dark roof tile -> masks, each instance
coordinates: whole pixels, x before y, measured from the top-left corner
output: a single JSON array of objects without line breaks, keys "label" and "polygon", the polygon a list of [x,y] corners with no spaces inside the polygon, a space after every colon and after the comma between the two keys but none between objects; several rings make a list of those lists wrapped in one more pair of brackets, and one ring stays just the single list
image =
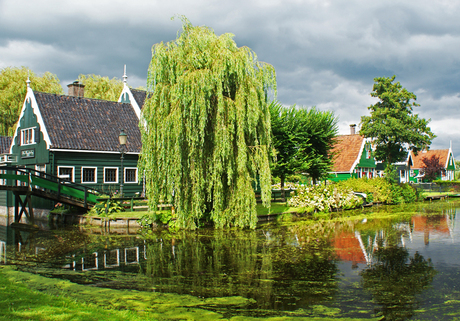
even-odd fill
[{"label": "dark roof tile", "polygon": [[146,98],[147,96],[147,92],[143,90],[131,89],[130,89],[139,107],[142,109],[143,106]]},{"label": "dark roof tile", "polygon": [[131,104],[101,100],[35,92],[36,99],[52,144],[51,148],[56,149],[69,149],[84,150],[107,151],[119,151],[118,135],[123,129],[128,136],[128,141],[126,146],[128,152],[140,152],[141,144],[141,138],[138,125],[139,121],[131,105]]}]

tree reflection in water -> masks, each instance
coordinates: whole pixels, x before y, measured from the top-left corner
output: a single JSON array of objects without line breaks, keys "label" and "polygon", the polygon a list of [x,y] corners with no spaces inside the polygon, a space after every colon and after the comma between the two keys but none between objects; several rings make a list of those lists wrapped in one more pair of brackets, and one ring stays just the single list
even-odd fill
[{"label": "tree reflection in water", "polygon": [[379,246],[374,255],[374,263],[367,269],[362,272],[362,279],[363,287],[371,293],[374,299],[382,307],[376,309],[377,314],[383,317],[383,320],[406,320],[413,316],[415,310],[418,304],[416,296],[430,285],[436,272],[432,265],[431,258],[427,260],[417,252],[411,258],[407,249],[398,245],[392,245],[387,247]]},{"label": "tree reflection in water", "polygon": [[[196,232],[193,238],[191,233],[164,234],[160,242],[147,242],[147,260],[143,269],[145,275],[149,276],[158,291],[193,294],[202,297],[218,297],[238,295],[254,299],[254,305],[261,309],[292,310],[303,308],[308,308],[311,304],[320,303],[331,299],[337,291],[337,265],[331,258],[333,250],[325,234],[317,235],[310,229],[304,229],[297,234],[279,230],[261,230],[252,231],[233,230],[224,232],[220,230]],[[308,234],[311,241],[305,242]]]}]

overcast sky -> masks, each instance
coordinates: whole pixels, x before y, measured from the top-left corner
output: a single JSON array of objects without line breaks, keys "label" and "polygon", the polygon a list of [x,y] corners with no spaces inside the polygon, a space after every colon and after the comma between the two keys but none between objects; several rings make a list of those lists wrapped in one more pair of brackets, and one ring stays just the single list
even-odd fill
[{"label": "overcast sky", "polygon": [[316,106],[322,110],[332,110],[339,119],[340,134],[349,134],[349,124],[359,124],[361,115],[369,115],[368,106],[375,102],[370,95],[375,77],[396,75],[396,79],[406,88],[417,95],[417,101],[421,106],[414,110],[420,117],[431,118],[430,128],[438,136],[433,142],[431,149],[448,148],[452,139],[454,155],[460,159],[460,12],[460,1],[442,0],[369,1],[365,0],[329,1],[321,0],[301,1],[254,0],[214,1],[207,0],[179,1],[132,0],[128,1],[108,0],[50,0],[46,1],[0,0],[0,69],[11,66],[26,66],[38,74],[48,71],[57,75],[67,92],[66,85],[76,79],[79,74],[94,74],[122,79],[123,65],[127,64],[128,84],[134,87],[145,86],[152,44],[174,40],[181,27],[180,19],[170,20],[174,15],[184,15],[195,25],[205,25],[213,29],[216,34],[232,33],[238,46],[247,46],[254,50],[260,60],[272,64],[277,71],[278,99],[284,105]]}]

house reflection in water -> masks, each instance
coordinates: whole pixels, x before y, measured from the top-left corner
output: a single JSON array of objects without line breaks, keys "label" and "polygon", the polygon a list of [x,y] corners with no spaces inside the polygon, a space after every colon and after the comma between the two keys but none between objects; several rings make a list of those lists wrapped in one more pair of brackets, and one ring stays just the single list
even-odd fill
[{"label": "house reflection in water", "polygon": [[365,252],[361,246],[359,236],[358,238],[354,233],[343,231],[336,235],[332,242],[333,246],[335,247],[335,251],[338,258],[343,261],[347,261],[352,262],[352,267],[357,269],[357,264],[362,263],[367,263]]},{"label": "house reflection in water", "polygon": [[452,236],[453,226],[453,221],[449,215],[445,215],[441,216],[435,215],[437,216],[416,216],[412,217],[412,228],[414,232],[424,232],[424,244],[429,246],[430,237],[430,233],[442,234]]},{"label": "house reflection in water", "polygon": [[389,245],[396,245],[406,247],[406,242],[417,242],[414,237],[423,233],[423,242],[425,246],[429,245],[430,237],[439,236],[443,237],[447,236],[453,239],[453,233],[455,217],[455,209],[453,212],[449,211],[442,215],[421,215],[413,216],[409,222],[402,222],[394,224],[388,229],[376,231],[364,230],[360,232],[357,228],[353,231],[339,231],[332,240],[332,244],[335,248],[335,253],[340,260],[347,262],[351,262],[353,268],[357,268],[359,263],[363,264],[372,265],[374,258],[374,254],[379,247],[385,247]]}]

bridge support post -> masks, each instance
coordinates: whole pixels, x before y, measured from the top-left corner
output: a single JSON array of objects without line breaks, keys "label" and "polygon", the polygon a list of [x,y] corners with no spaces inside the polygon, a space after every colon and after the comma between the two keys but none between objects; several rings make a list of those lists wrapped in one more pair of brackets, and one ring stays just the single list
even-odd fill
[{"label": "bridge support post", "polygon": [[22,201],[21,194],[16,192],[15,194],[14,192],[15,198],[15,223],[19,223],[22,217],[22,214],[26,214],[25,215],[27,219],[30,224],[34,224],[34,217],[33,208],[31,200],[31,193],[26,193],[25,195],[25,199],[23,200]]}]

